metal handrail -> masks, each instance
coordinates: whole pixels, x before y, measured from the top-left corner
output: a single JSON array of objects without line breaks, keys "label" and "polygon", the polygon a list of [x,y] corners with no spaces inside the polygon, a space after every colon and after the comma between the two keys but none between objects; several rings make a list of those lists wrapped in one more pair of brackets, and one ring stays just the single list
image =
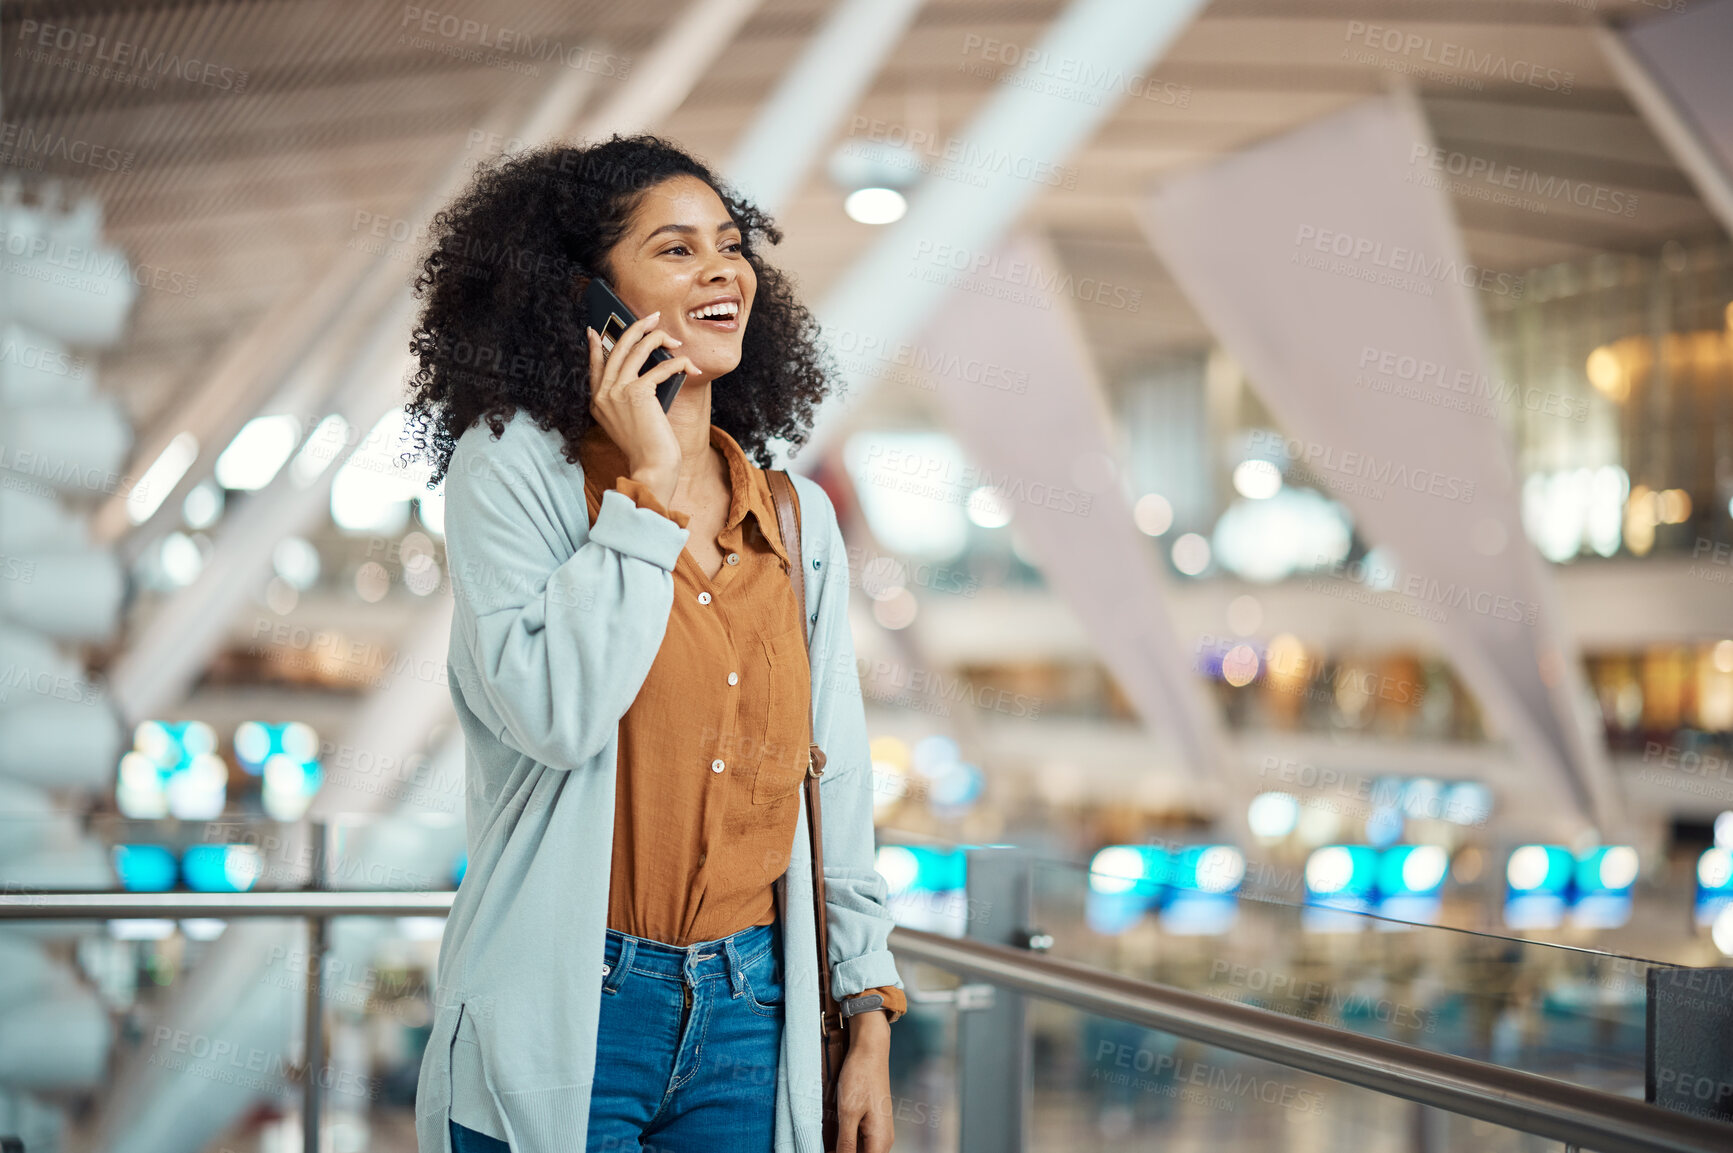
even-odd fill
[{"label": "metal handrail", "polygon": [[336,916],[444,916],[450,912],[454,891],[403,892],[399,891],[267,891],[243,893],[204,893],[34,892],[20,895],[0,893],[0,919],[143,919],[268,917],[301,918]]},{"label": "metal handrail", "polygon": [[[1723,1153],[1733,1145],[1733,1127],[1551,1078],[1351,1032],[1271,1011],[1107,972],[1020,949],[898,927],[890,933],[889,947],[900,955],[1109,1018],[1129,1022],[1324,1077],[1605,1153]],[[50,893],[0,894],[0,920],[96,919],[210,917],[439,916],[450,912],[453,892],[324,892],[225,894],[153,893]]]},{"label": "metal handrail", "polygon": [[1306,1072],[1605,1153],[1724,1153],[1733,1146],[1733,1126],[1667,1110],[1644,1102],[1529,1073],[1344,1030],[1268,1010],[1127,977],[1009,947],[897,927],[890,935],[890,947],[901,955],[1113,1019],[1134,1023]]}]

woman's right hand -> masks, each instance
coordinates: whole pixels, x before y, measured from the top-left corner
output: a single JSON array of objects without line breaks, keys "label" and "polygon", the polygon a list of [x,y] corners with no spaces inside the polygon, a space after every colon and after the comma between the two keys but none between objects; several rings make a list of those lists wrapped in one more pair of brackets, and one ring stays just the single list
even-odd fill
[{"label": "woman's right hand", "polygon": [[627,458],[630,474],[650,487],[664,505],[671,503],[682,459],[679,442],[657,396],[657,386],[675,373],[700,374],[698,369],[686,356],[674,356],[639,376],[652,350],[660,345],[676,348],[682,343],[667,332],[653,328],[661,313],[654,311],[631,324],[606,354],[594,328],[586,328],[590,351],[591,414]]}]

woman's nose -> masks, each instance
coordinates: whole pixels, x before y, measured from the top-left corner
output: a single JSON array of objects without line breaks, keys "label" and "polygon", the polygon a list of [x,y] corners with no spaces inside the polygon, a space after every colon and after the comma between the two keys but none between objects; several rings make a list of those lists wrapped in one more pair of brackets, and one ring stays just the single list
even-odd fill
[{"label": "woman's nose", "polygon": [[702,271],[703,277],[707,282],[720,283],[731,281],[736,277],[737,273],[731,263],[720,251],[711,253]]}]

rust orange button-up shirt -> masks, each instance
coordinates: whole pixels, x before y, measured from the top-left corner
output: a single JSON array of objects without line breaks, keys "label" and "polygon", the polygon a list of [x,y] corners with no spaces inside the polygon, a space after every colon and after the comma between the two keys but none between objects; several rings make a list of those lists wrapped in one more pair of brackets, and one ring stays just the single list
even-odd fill
[{"label": "rust orange button-up shirt", "polygon": [[[689,550],[682,550],[673,573],[674,597],[662,646],[635,700],[620,721],[608,927],[617,931],[678,946],[725,937],[750,926],[771,924],[775,916],[773,884],[788,868],[810,741],[810,671],[804,635],[766,475],[727,432],[712,423],[709,441],[726,459],[731,491],[729,509],[716,541],[725,563],[709,578]],[[687,528],[691,516],[665,507],[645,485],[629,476],[625,454],[598,425],[590,428],[578,447],[592,524],[608,486]],[[902,989],[886,987],[867,990],[883,994],[892,1021],[907,1008]]]}]

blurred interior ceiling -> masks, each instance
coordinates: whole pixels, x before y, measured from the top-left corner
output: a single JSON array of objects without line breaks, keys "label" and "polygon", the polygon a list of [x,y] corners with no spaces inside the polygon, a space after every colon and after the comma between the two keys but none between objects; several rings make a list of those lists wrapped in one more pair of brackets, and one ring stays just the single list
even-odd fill
[{"label": "blurred interior ceiling", "polygon": [[[539,74],[464,60],[426,46],[473,48],[479,39],[418,35],[419,14],[440,7],[331,0],[179,0],[16,3],[0,9],[6,57],[0,90],[6,124],[119,149],[130,156],[124,172],[91,171],[86,181],[105,206],[108,235],[141,265],[196,282],[196,291],[142,293],[127,342],[104,358],[103,379],[128,405],[143,443],[150,443],[202,371],[282,299],[307,289],[347,246],[374,241],[373,221],[395,228],[451,156],[470,146],[481,160],[487,143],[469,138],[497,107],[530,104],[560,62],[519,54],[506,62]],[[1482,266],[1520,270],[1602,251],[1655,250],[1663,240],[1715,234],[1714,220],[1624,95],[1593,40],[1594,20],[1657,14],[1635,0],[1603,0],[1591,7],[1541,0],[1214,0],[1166,55],[1152,98],[1125,100],[1074,161],[1075,178],[1041,192],[1026,223],[1048,230],[1070,270],[1143,293],[1137,311],[1089,310],[1090,334],[1108,377],[1163,351],[1207,340],[1195,314],[1172,286],[1133,223],[1133,203],[1152,179],[1292,128],[1383,88],[1402,54],[1370,64],[1343,58],[1373,24],[1570,74],[1570,93],[1488,78],[1481,90],[1415,77],[1439,146],[1468,156],[1639,195],[1644,211],[1629,217],[1559,201],[1543,213],[1457,197],[1470,258]],[[930,0],[860,106],[861,136],[905,126],[943,140],[963,125],[995,82],[976,67],[1010,71],[993,57],[1037,44],[1059,0]],[[766,0],[662,131],[719,164],[827,11],[825,0]],[[570,47],[601,45],[630,60],[685,6],[680,0],[584,0],[562,4],[504,0],[448,10]],[[843,216],[840,191],[818,170],[780,215],[789,235],[777,257],[817,297],[847,269],[874,231]],[[155,51],[170,48],[233,72],[228,86],[160,75],[154,87],[128,86],[16,55],[51,26]],[[395,255],[407,281],[413,270],[413,237]]]},{"label": "blurred interior ceiling", "polygon": [[[448,6],[326,0],[19,1],[0,6],[0,116],[8,131],[58,136],[121,151],[122,171],[90,169],[76,180],[102,201],[109,239],[169,290],[140,292],[129,338],[101,358],[101,382],[130,409],[140,446],[162,445],[217,362],[360,247],[378,251],[407,284],[420,251],[415,211],[455,155],[481,160],[499,147],[485,126],[516,121],[569,66],[604,72],[618,61],[639,63],[688,0],[584,0],[556,5],[520,0]],[[1601,252],[1656,251],[1663,242],[1718,235],[1717,223],[1622,90],[1596,43],[1596,21],[1652,18],[1661,12],[1636,0],[1600,0],[1589,6],[1547,0],[1213,0],[1167,52],[1142,98],[1122,99],[1058,184],[1040,190],[1020,226],[1045,233],[1066,269],[1141,294],[1137,309],[1078,309],[1105,384],[1166,353],[1206,346],[1210,336],[1151,251],[1135,220],[1136,206],[1155,180],[1312,121],[1397,83],[1414,54],[1365,48],[1371,28],[1535,66],[1569,84],[1569,93],[1491,76],[1410,74],[1440,148],[1465,157],[1640,197],[1644,211],[1628,216],[1558,200],[1543,211],[1454,196],[1470,260],[1485,267],[1518,271]],[[1064,7],[1062,0],[928,0],[844,129],[855,140],[924,132],[935,160]],[[660,131],[720,166],[830,10],[827,0],[763,0]],[[815,301],[836,284],[877,235],[842,213],[842,194],[819,164],[778,215],[788,238],[773,256]],[[195,80],[157,68],[148,86],[101,79],[88,66],[118,52],[179,52]],[[507,30],[573,57],[483,51],[478,44]],[[71,35],[95,38],[75,54],[35,46]],[[619,78],[598,74],[586,109],[606,100]],[[486,25],[452,34],[419,31],[461,17]],[[877,390],[881,411],[914,402],[901,390]],[[370,613],[368,630],[389,630],[389,617]]]}]

